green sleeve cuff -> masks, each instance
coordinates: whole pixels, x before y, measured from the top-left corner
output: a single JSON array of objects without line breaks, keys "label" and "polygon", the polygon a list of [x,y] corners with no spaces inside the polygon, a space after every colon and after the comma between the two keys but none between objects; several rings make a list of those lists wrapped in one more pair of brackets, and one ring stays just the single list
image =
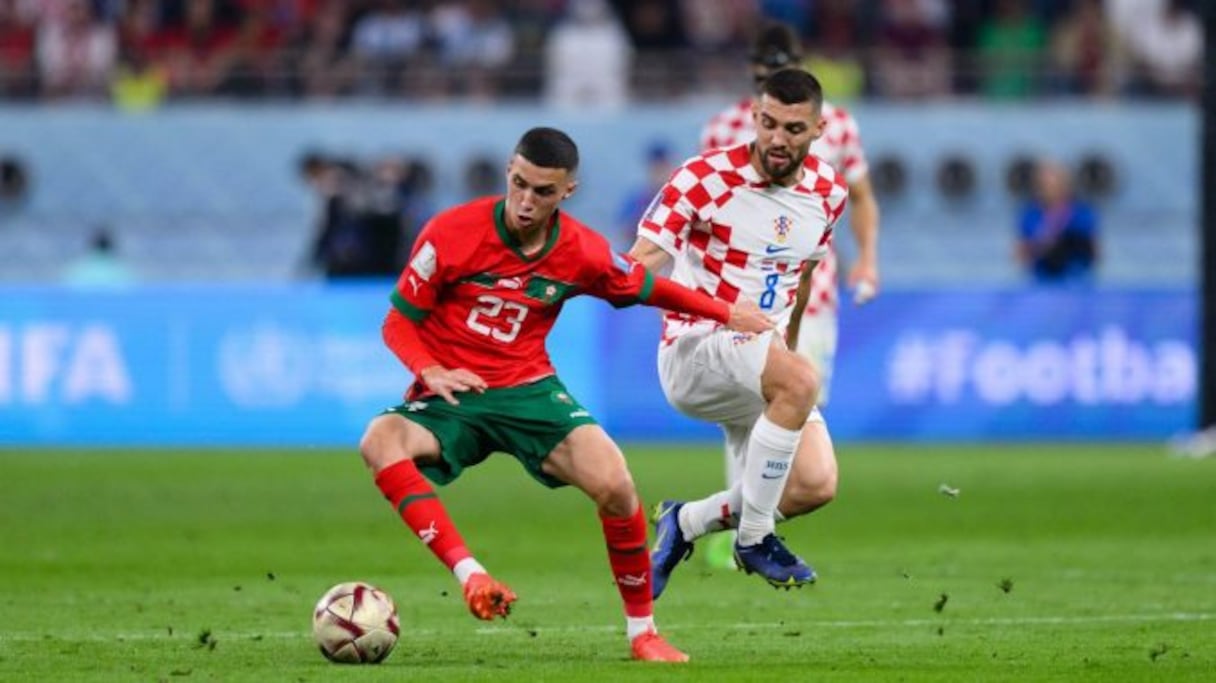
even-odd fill
[{"label": "green sleeve cuff", "polygon": [[390,300],[394,308],[403,315],[408,318],[417,323],[421,322],[429,315],[429,311],[418,308],[409,302],[394,288],[390,296]]},{"label": "green sleeve cuff", "polygon": [[652,294],[654,287],[654,276],[648,269],[644,273],[644,281],[638,296],[638,300],[641,302],[647,302]]}]

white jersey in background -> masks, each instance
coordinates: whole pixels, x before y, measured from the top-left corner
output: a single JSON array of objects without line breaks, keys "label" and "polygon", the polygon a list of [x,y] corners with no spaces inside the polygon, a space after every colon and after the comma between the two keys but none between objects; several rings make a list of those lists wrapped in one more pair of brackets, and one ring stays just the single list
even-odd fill
[{"label": "white jersey in background", "polygon": [[[849,193],[843,179],[826,161],[809,154],[804,163],[803,178],[795,186],[785,187],[765,181],[751,165],[749,144],[705,152],[686,161],[660,191],[639,224],[639,235],[656,244],[675,259],[672,280],[732,303],[741,295],[757,303],[784,328],[788,323],[799,280],[808,260],[820,260],[829,253],[833,226],[843,211]],[[712,329],[717,323],[666,313],[663,340],[666,345],[687,332]]]}]

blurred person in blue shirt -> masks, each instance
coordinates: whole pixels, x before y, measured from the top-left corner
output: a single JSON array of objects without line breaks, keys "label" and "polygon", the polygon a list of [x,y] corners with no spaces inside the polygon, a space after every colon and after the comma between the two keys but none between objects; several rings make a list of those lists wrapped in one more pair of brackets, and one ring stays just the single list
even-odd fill
[{"label": "blurred person in blue shirt", "polygon": [[1027,269],[1037,283],[1091,282],[1099,257],[1097,212],[1088,204],[1074,197],[1068,170],[1053,161],[1042,161],[1035,170],[1034,185],[1034,197],[1021,211],[1016,255],[1021,265]]},{"label": "blurred person in blue shirt", "polygon": [[636,236],[636,226],[651,204],[656,198],[656,194],[664,185],[675,170],[669,145],[662,140],[654,140],[647,148],[645,153],[646,173],[645,183],[630,189],[622,200],[618,208],[613,234],[606,235],[615,250],[626,252],[630,249]]}]

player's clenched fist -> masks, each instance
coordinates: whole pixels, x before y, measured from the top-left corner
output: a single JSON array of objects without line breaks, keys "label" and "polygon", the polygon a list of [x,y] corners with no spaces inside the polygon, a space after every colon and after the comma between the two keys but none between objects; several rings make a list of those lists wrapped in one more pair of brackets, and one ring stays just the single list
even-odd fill
[{"label": "player's clenched fist", "polygon": [[453,395],[458,392],[474,391],[478,393],[483,393],[487,387],[487,383],[478,375],[464,368],[449,369],[436,365],[423,369],[420,373],[420,379],[436,394],[452,405],[459,405],[459,401]]},{"label": "player's clenched fist", "polygon": [[727,324],[728,328],[739,332],[756,333],[764,332],[773,329],[775,325],[771,318],[764,314],[756,304],[749,300],[741,300],[730,307],[730,318]]}]

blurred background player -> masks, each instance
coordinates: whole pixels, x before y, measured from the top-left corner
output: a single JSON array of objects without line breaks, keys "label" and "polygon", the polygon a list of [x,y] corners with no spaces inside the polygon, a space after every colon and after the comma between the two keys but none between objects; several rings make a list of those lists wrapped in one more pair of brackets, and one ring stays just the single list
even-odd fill
[{"label": "blurred background player", "polygon": [[636,235],[636,227],[656,194],[670,177],[674,167],[670,147],[665,141],[655,140],[648,145],[645,154],[645,176],[643,182],[629,189],[619,205],[617,215],[617,230],[610,235],[614,247],[619,246],[622,251],[626,251],[631,247]]},{"label": "blurred background player", "polygon": [[675,259],[673,280],[730,301],[755,301],[778,321],[779,331],[754,335],[735,334],[706,319],[670,313],[665,316],[658,361],[660,380],[669,402],[684,414],[721,425],[729,451],[740,464],[740,477],[726,489],[694,502],[663,501],[655,512],[656,536],[653,552],[655,598],[661,594],[674,567],[693,552],[692,541],[708,533],[738,527],[733,559],[745,572],[759,574],[773,586],[790,588],[813,582],[817,575],[774,534],[775,520],[805,514],[833,499],[838,469],[827,428],[815,405],[818,390],[817,374],[808,360],[794,351],[814,269],[829,249],[833,226],[845,209],[846,184],[828,163],[808,153],[811,143],[823,133],[822,93],[818,80],[803,70],[785,69],[764,80],[754,113],[758,127],[756,141],[701,153],[685,162],[662,189],[641,222],[632,255],[652,271]]},{"label": "blurred background player", "polygon": [[[849,223],[856,242],[857,254],[846,279],[857,304],[865,303],[877,294],[879,281],[877,250],[879,210],[872,187],[856,121],[846,109],[824,100],[821,116],[825,123],[824,133],[811,145],[811,153],[826,160],[842,175],[849,188]],[[824,406],[828,402],[838,336],[838,278],[837,257],[834,245],[812,273],[812,287],[799,335],[797,352],[810,360],[819,374],[820,390],[817,405]],[[792,27],[782,22],[763,26],[756,37],[750,57],[751,73],[757,92],[765,80],[775,72],[800,66],[803,56],[798,38]],[[716,115],[703,128],[700,141],[701,150],[730,147],[753,140],[755,136],[752,108],[754,99],[749,96]],[[730,533],[712,537],[706,545],[704,557],[711,566],[727,569],[734,568]],[[742,463],[727,447],[725,459],[728,486],[739,481]]]},{"label": "blurred background player", "polygon": [[378,487],[417,536],[459,579],[471,613],[484,620],[507,615],[516,596],[509,588],[493,579],[473,556],[425,478],[443,486],[496,451],[513,454],[533,477],[551,488],[571,484],[585,492],[597,505],[614,577],[624,603],[633,658],[648,661],[682,662],[689,659],[658,635],[653,618],[650,557],[646,551],[646,522],[630,473],[618,447],[558,379],[545,350],[545,340],[567,298],[585,293],[621,305],[642,303],[712,319],[747,333],[771,329],[772,324],[754,304],[729,305],[657,277],[611,249],[606,239],[557,208],[577,187],[578,148],[566,134],[552,128],[535,128],[522,136],[507,167],[508,195],[478,199],[440,214],[423,231],[391,297],[393,304],[382,327],[385,342],[416,377],[404,403],[372,420],[359,446]]}]

